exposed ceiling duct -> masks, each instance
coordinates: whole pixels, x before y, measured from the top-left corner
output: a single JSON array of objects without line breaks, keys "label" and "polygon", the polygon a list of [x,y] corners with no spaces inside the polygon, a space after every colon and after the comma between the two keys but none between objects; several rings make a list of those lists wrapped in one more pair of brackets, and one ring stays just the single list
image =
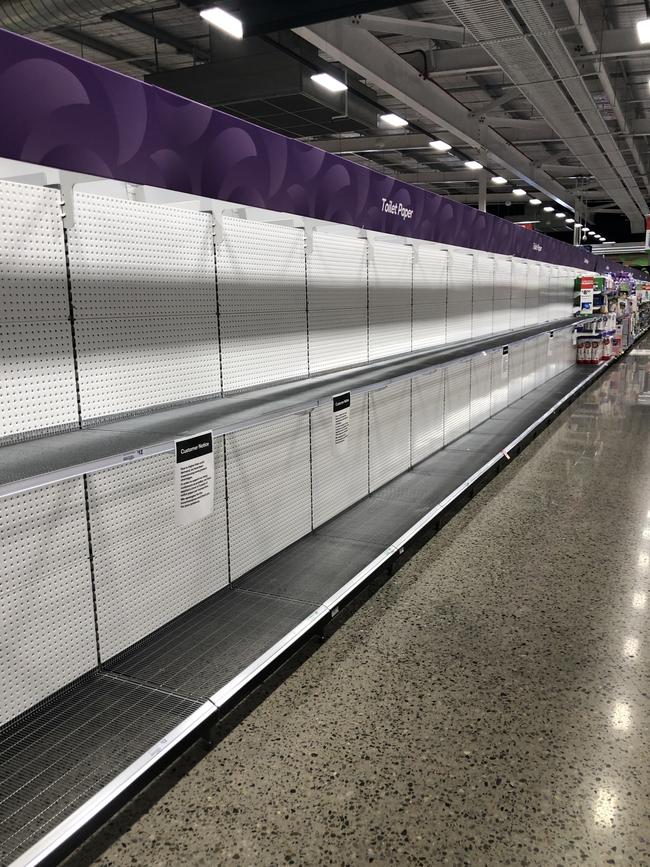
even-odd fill
[{"label": "exposed ceiling duct", "polygon": [[[72,25],[98,18],[106,14],[124,9],[125,3],[117,0],[60,0],[0,0],[0,27],[20,33],[31,33],[53,28],[57,26]],[[143,2],[127,3],[126,5],[133,8],[151,7],[151,2],[147,3]]]},{"label": "exposed ceiling duct", "polygon": [[[566,142],[569,148],[601,183],[605,191],[627,216],[632,232],[640,232],[643,228],[646,205],[638,186],[582,78],[566,46],[541,3],[536,0],[523,0],[516,5],[517,15],[527,29],[527,34],[513,14],[501,0],[446,0],[446,4],[471,34],[499,64],[511,80]],[[600,143],[610,159],[611,164],[601,150]]]}]

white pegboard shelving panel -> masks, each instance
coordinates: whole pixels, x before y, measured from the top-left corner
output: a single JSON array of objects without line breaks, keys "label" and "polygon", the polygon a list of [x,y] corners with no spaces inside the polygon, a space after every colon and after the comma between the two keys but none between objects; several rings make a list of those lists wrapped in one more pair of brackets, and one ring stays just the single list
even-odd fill
[{"label": "white pegboard shelving panel", "polygon": [[511,318],[512,262],[509,258],[501,256],[495,256],[494,291],[493,314],[493,333],[508,331],[511,327]]},{"label": "white pegboard shelving panel", "polygon": [[508,375],[508,403],[509,405],[522,397],[522,384],[524,356],[524,346],[522,342],[518,344],[511,344],[509,348]]},{"label": "white pegboard shelving panel", "polygon": [[214,441],[214,512],[209,516],[189,526],[177,526],[175,522],[174,459],[173,454],[162,454],[134,463],[105,470],[88,476],[88,493],[101,659],[105,662],[214,593],[228,583],[228,566],[223,437]]},{"label": "white pegboard shelving panel", "polygon": [[0,183],[0,443],[78,427],[77,400],[69,309],[66,258],[59,192],[47,188],[4,181]]},{"label": "white pegboard shelving panel", "polygon": [[410,352],[412,347],[412,300],[413,250],[410,245],[378,241],[374,241],[369,245],[368,264],[369,360],[376,360],[383,357]]},{"label": "white pegboard shelving panel", "polygon": [[414,351],[445,344],[446,335],[448,250],[434,244],[422,243],[416,248],[413,264],[413,324],[412,347]]},{"label": "white pegboard shelving panel", "polygon": [[476,338],[493,334],[493,314],[494,298],[495,264],[494,257],[477,251],[474,255],[474,260],[471,338]]},{"label": "white pegboard shelving panel", "polygon": [[308,414],[301,413],[235,433],[226,437],[226,459],[228,494],[231,580],[234,580],[311,531],[310,431]]},{"label": "white pegboard shelving panel", "polygon": [[525,316],[526,300],[528,280],[528,264],[520,260],[513,260],[512,265],[511,288],[511,319],[510,328],[514,330],[525,327]]},{"label": "white pegboard shelving panel", "polygon": [[502,348],[490,353],[491,375],[490,414],[494,415],[508,405],[508,384],[509,352],[505,357]]},{"label": "white pegboard shelving panel", "polygon": [[472,357],[470,365],[471,380],[470,389],[470,430],[488,419],[491,411],[491,356],[487,353]]},{"label": "white pegboard shelving panel", "polygon": [[453,250],[449,254],[447,307],[446,342],[455,342],[471,338],[472,322],[472,312],[474,255],[463,253]]},{"label": "white pegboard shelving panel", "polygon": [[524,324],[526,326],[537,324],[540,319],[540,310],[539,312],[540,298],[541,266],[536,263],[528,263],[528,276],[525,299]]},{"label": "white pegboard shelving panel", "polygon": [[471,372],[470,359],[450,364],[446,370],[445,387],[444,445],[447,445],[469,430],[470,426],[470,394]]},{"label": "white pegboard shelving panel", "polygon": [[535,374],[537,363],[537,354],[538,350],[536,337],[523,342],[522,382],[522,396],[525,395],[535,387]]},{"label": "white pegboard shelving panel", "polygon": [[543,264],[540,268],[539,315],[538,322],[544,322],[552,320],[553,316],[553,300],[551,284],[553,271],[554,270],[550,265]]},{"label": "white pegboard shelving panel", "polygon": [[156,406],[189,401],[217,394],[220,390],[219,369],[218,327],[216,317],[187,317],[175,318],[161,317],[130,320],[122,318],[80,320],[75,326],[79,365],[79,382],[83,420],[89,421],[134,413]]},{"label": "white pegboard shelving panel", "polygon": [[267,383],[290,379],[306,378],[308,373],[307,322],[307,301],[304,230],[289,226],[228,217],[223,217],[223,238],[217,246],[217,275],[219,298],[224,392],[240,391]]},{"label": "white pegboard shelving panel", "polygon": [[86,422],[136,413],[152,408],[217,395],[221,389],[212,219],[208,214],[125,199],[79,192],[74,196],[75,222],[69,233],[70,278],[75,322],[80,397],[82,417]]},{"label": "white pegboard shelving panel", "polygon": [[414,464],[424,459],[442,448],[444,443],[444,392],[445,368],[437,368],[426,374],[412,378],[412,417],[411,440],[411,463]]},{"label": "white pegboard shelving panel", "polygon": [[351,398],[349,435],[346,450],[335,450],[333,442],[333,413],[331,404],[323,406],[311,412],[312,483],[313,524],[315,529],[368,494],[368,395],[353,394]]},{"label": "white pegboard shelving panel", "polygon": [[536,339],[537,345],[537,359],[535,375],[535,387],[542,385],[547,380],[549,373],[550,354],[552,350],[551,342],[547,334],[543,334]]},{"label": "white pegboard shelving panel", "polygon": [[374,491],[410,467],[411,392],[411,382],[407,380],[390,385],[369,395],[369,469],[370,491]]},{"label": "white pegboard shelving panel", "polygon": [[0,522],[2,526],[0,572],[0,621],[2,625],[0,632],[0,725],[24,711],[95,667],[97,658],[83,479],[75,478],[33,491],[17,494],[0,501]]},{"label": "white pegboard shelving panel", "polygon": [[315,231],[312,236],[312,244],[307,256],[307,284],[309,335],[309,369],[311,374],[368,362],[367,331],[368,327],[367,242],[363,239]]}]

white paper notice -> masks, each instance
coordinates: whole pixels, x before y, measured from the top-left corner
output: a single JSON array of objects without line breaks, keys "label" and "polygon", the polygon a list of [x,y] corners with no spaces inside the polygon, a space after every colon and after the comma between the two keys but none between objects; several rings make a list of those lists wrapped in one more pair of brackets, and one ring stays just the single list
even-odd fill
[{"label": "white paper notice", "polygon": [[350,392],[333,397],[333,447],[335,451],[343,452],[347,449],[350,426]]},{"label": "white paper notice", "polygon": [[208,431],[191,437],[175,440],[175,518],[177,525],[189,525],[206,517],[214,511],[214,465],[212,432]]}]

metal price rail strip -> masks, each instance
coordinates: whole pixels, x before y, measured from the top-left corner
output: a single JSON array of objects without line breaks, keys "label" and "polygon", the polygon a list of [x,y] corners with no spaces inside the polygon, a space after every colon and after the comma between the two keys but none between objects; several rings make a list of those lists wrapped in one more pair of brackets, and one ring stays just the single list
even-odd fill
[{"label": "metal price rail strip", "polygon": [[173,450],[173,440],[198,431],[212,430],[215,436],[233,432],[284,416],[309,411],[343,391],[358,393],[368,392],[439,366],[555,330],[575,326],[578,322],[572,317],[494,335],[482,339],[460,341],[432,349],[389,358],[345,370],[322,374],[305,380],[286,382],[241,393],[155,411],[147,414],[37,439],[0,446],[0,498],[81,475]]},{"label": "metal price rail strip", "polygon": [[119,806],[126,793],[132,794],[164,760],[218,719],[312,635],[319,633],[347,601],[377,576],[390,574],[431,529],[435,528],[447,509],[472,493],[583,390],[614,363],[615,359],[594,369],[573,368],[558,375],[251,572],[121,654],[105,668],[68,687],[0,730],[0,752],[3,772],[0,776],[0,864],[27,867],[59,860],[68,848]]}]

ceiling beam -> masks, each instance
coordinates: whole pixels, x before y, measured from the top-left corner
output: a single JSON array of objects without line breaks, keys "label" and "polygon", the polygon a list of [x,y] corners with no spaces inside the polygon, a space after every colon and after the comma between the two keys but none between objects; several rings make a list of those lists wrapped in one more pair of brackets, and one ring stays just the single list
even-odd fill
[{"label": "ceiling beam", "polygon": [[483,48],[477,45],[472,45],[460,48],[438,49],[431,52],[433,72],[437,77],[441,75],[454,75],[471,74],[496,71],[500,68]]},{"label": "ceiling beam", "polygon": [[475,115],[486,116],[495,109],[508,104],[508,103],[521,96],[520,90],[509,88],[500,95],[494,98],[479,110],[475,111]]},{"label": "ceiling beam", "polygon": [[339,62],[384,92],[389,94],[430,123],[447,128],[469,145],[486,151],[492,163],[496,163],[517,175],[522,181],[537,188],[546,195],[568,207],[572,207],[571,196],[564,187],[536,166],[527,157],[487,124],[479,122],[468,109],[435,82],[424,80],[412,66],[371,34],[344,21],[339,20],[297,29],[296,32],[328,56]]},{"label": "ceiling beam", "polygon": [[142,34],[156,40],[160,43],[169,45],[181,53],[187,54],[198,60],[211,61],[211,54],[209,50],[185,38],[176,35],[158,26],[149,18],[144,18],[129,12],[117,11],[104,15],[102,20],[114,20]]},{"label": "ceiling beam", "polygon": [[599,59],[621,57],[633,58],[637,56],[641,57],[650,54],[650,44],[643,45],[639,43],[635,28],[610,29],[594,34],[595,44],[583,44],[586,50],[584,54],[579,55],[579,59]]},{"label": "ceiling beam", "polygon": [[309,144],[325,151],[342,155],[356,153],[388,152],[398,150],[429,149],[429,143],[433,138],[428,135],[417,133],[413,134],[400,134],[376,136],[340,137],[335,139],[309,140]]},{"label": "ceiling beam", "polygon": [[149,60],[140,58],[123,49],[116,44],[107,42],[92,36],[81,28],[59,26],[52,29],[51,32],[71,42],[102,54],[115,60],[126,62],[137,68],[149,73],[156,71],[156,64]]},{"label": "ceiling beam", "polygon": [[427,38],[433,40],[441,40],[454,43],[463,44],[465,37],[465,30],[462,26],[443,25],[432,22],[368,14],[362,14],[351,17],[350,22],[372,32],[393,34]]}]

